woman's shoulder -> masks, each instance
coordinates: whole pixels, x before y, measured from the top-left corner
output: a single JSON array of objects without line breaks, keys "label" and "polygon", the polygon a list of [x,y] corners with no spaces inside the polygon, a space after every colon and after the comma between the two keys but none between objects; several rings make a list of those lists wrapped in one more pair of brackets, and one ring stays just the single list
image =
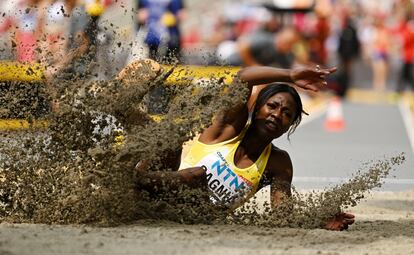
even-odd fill
[{"label": "woman's shoulder", "polygon": [[293,174],[293,169],[291,159],[288,152],[273,145],[272,146],[271,152],[266,168],[267,173],[272,176],[277,176],[279,177],[284,176],[284,178],[286,178],[290,179]]},{"label": "woman's shoulder", "polygon": [[242,133],[249,125],[249,114],[245,105],[239,109],[235,109],[226,113],[222,113],[215,117],[214,118],[212,124],[203,131],[200,136],[199,141],[200,141],[206,144],[214,144],[226,141],[234,138],[242,134]]},{"label": "woman's shoulder", "polygon": [[279,148],[272,144],[270,157],[269,160],[271,159],[274,160],[282,160],[282,161],[286,160],[290,160],[290,157],[288,152],[284,150]]}]

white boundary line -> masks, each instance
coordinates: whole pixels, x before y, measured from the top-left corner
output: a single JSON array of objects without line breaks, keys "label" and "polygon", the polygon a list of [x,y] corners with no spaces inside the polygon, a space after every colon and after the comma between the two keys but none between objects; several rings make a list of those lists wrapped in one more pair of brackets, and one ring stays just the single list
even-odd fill
[{"label": "white boundary line", "polygon": [[414,153],[414,120],[411,114],[409,105],[408,104],[408,103],[402,101],[398,103],[398,106],[407,131],[411,146],[412,150],[413,155]]},{"label": "white boundary line", "polygon": [[[297,182],[298,183],[338,183],[345,182],[352,178],[352,177],[348,178],[342,177],[293,177],[293,183]],[[384,178],[383,181],[387,184],[414,184],[414,179],[404,179],[388,178]]]}]

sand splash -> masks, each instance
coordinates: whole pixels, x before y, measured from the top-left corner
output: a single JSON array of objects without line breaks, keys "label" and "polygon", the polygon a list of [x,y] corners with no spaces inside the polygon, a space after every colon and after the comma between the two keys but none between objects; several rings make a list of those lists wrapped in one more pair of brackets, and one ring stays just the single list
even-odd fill
[{"label": "sand splash", "polygon": [[[0,167],[1,174],[0,191],[1,202],[0,215],[2,221],[52,223],[89,223],[116,224],[144,217],[160,217],[160,208],[165,207],[168,195],[158,199],[146,199],[143,194],[137,197],[134,165],[142,159],[151,161],[151,170],[172,171],[169,159],[179,156],[182,143],[190,139],[209,123],[214,113],[222,108],[241,102],[239,98],[245,98],[246,89],[228,86],[218,79],[199,81],[188,81],[187,86],[171,86],[167,88],[167,93],[174,98],[164,111],[163,119],[157,122],[147,117],[144,106],[148,100],[148,92],[155,86],[161,84],[171,70],[164,70],[158,75],[148,76],[148,70],[142,69],[143,74],[134,69],[122,79],[105,82],[87,82],[80,80],[72,81],[62,80],[56,83],[60,100],[59,111],[48,115],[49,127],[44,131],[2,134],[4,142],[0,149],[2,160]],[[27,119],[33,117],[28,113]],[[124,140],[120,142],[121,133]],[[187,204],[184,197],[182,203]],[[167,215],[175,215],[167,211]],[[175,220],[181,216],[174,216]],[[118,127],[123,127],[121,132]]]},{"label": "sand splash", "polygon": [[387,177],[397,166],[402,164],[405,160],[405,155],[402,153],[393,157],[381,159],[376,161],[368,162],[351,177],[348,181],[326,189],[320,192],[315,191],[306,193],[300,193],[293,188],[293,196],[276,209],[271,210],[269,205],[263,210],[267,213],[259,213],[253,208],[254,204],[249,207],[244,208],[239,214],[239,216],[234,218],[238,222],[265,226],[284,227],[317,228],[323,226],[327,219],[340,212],[352,207],[356,206],[358,202],[362,200],[375,188],[381,187],[383,183],[383,179]]},{"label": "sand splash", "polygon": [[[0,152],[0,222],[21,222],[71,224],[83,224],[87,223],[115,225],[145,218],[165,219],[186,223],[226,223],[313,228],[318,227],[328,218],[343,209],[354,206],[373,188],[381,186],[382,180],[393,169],[404,161],[404,154],[368,164],[347,182],[321,192],[304,195],[294,192],[292,198],[275,210],[265,209],[266,213],[261,213],[253,206],[237,213],[230,213],[207,202],[205,192],[201,190],[180,189],[172,191],[161,187],[158,195],[136,191],[137,178],[134,166],[143,159],[151,163],[150,170],[172,171],[176,169],[175,158],[179,156],[182,144],[191,139],[209,124],[215,113],[224,108],[243,102],[242,98],[246,98],[247,89],[240,83],[229,86],[218,77],[199,81],[189,80],[185,86],[164,86],[170,102],[161,110],[165,113],[160,121],[155,121],[148,117],[149,92],[156,86],[162,86],[171,69],[162,70],[158,75],[145,69],[129,70],[124,79],[117,79],[107,82],[88,82],[84,80],[58,80],[55,84],[60,103],[58,111],[46,115],[49,125],[48,130],[19,133],[2,133]],[[32,111],[25,111],[24,117],[30,120],[35,117]],[[8,111],[21,112],[17,107]]]}]

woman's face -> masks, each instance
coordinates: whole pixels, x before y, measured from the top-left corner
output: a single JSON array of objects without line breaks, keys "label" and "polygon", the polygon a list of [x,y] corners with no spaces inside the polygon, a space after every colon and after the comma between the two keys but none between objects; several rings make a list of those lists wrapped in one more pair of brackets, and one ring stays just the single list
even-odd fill
[{"label": "woman's face", "polygon": [[277,138],[287,132],[292,124],[297,113],[296,105],[293,98],[289,93],[285,92],[281,92],[274,95],[268,99],[266,103],[262,106],[256,114],[255,123],[256,127],[260,133],[273,139]]}]

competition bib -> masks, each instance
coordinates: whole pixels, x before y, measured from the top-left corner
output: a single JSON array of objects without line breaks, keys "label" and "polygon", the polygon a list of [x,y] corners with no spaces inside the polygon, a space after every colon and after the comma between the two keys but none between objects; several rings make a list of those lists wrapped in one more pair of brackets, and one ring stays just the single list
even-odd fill
[{"label": "competition bib", "polygon": [[206,175],[207,175],[208,187],[212,194],[210,198],[213,203],[222,203],[226,205],[232,204],[245,197],[252,189],[253,184],[241,176],[234,172],[232,164],[229,164],[222,153],[227,154],[227,151],[218,151],[210,154],[201,160],[198,165],[203,165],[207,168]]}]

